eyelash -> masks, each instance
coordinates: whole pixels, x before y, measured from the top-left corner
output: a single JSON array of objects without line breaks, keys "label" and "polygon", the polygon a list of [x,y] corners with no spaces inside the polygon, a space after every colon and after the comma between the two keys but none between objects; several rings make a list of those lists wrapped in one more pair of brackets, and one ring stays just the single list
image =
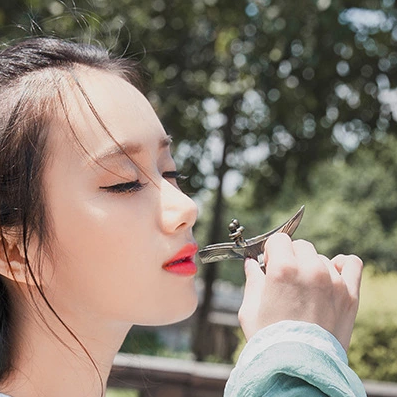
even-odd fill
[{"label": "eyelash", "polygon": [[[129,182],[121,183],[110,186],[100,187],[100,189],[105,190],[112,193],[130,193],[137,192],[143,189],[148,183],[142,183],[138,180]],[[179,182],[185,181],[188,177],[183,175],[177,171],[167,171],[162,174],[163,178],[170,179],[174,179]]]}]

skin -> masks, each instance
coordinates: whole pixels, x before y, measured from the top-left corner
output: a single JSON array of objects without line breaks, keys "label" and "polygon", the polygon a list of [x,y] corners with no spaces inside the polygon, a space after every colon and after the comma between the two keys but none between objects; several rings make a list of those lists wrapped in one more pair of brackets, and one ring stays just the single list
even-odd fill
[{"label": "skin", "polygon": [[[102,71],[79,69],[77,74],[80,82],[100,117],[116,140],[127,147],[133,162],[123,155],[109,155],[109,148],[114,148],[114,143],[100,125],[74,83],[64,90],[70,123],[89,156],[76,144],[62,109],[53,117],[48,144],[50,159],[44,173],[45,204],[51,216],[52,240],[52,255],[43,256],[43,271],[40,277],[46,295],[58,314],[79,338],[97,364],[102,380],[107,381],[113,360],[127,333],[134,324],[162,325],[179,321],[191,315],[197,305],[193,276],[183,276],[168,272],[162,267],[186,244],[194,242],[191,229],[197,218],[197,208],[193,201],[181,192],[174,179],[166,173],[176,170],[168,146],[163,143],[167,135],[149,103],[139,91],[118,77]],[[333,333],[347,349],[358,304],[358,294],[362,263],[357,257],[337,257],[331,261],[318,254],[310,243],[303,241],[291,241],[286,235],[278,234],[269,239],[265,253],[267,272],[266,277],[254,260],[248,260],[245,265],[247,279],[244,298],[239,317],[247,339],[263,327],[284,319],[294,319],[317,323]],[[12,278],[3,260],[0,264],[0,272],[8,279],[8,285],[15,303],[17,359],[14,374],[0,389],[14,397],[38,397],[101,396],[101,389],[95,369],[79,345],[59,323],[38,296],[34,297],[38,307],[33,305],[21,271],[23,261],[20,247],[9,243],[13,253],[11,258],[18,285]],[[143,188],[132,192],[116,193],[108,187],[136,180],[143,182]],[[33,259],[37,243],[33,237],[28,254]],[[53,333],[38,318],[37,309],[41,311]]]},{"label": "skin", "polygon": [[[162,268],[184,245],[194,242],[192,227],[196,220],[197,210],[195,203],[178,188],[175,178],[167,176],[167,172],[175,171],[175,164],[171,156],[166,133],[149,103],[137,89],[120,78],[109,73],[92,70],[80,70],[78,74],[80,82],[102,120],[117,141],[128,148],[135,164],[124,155],[109,155],[109,149],[116,145],[103,130],[76,86],[67,91],[66,100],[70,122],[90,157],[78,147],[61,109],[50,127],[48,149],[51,155],[44,177],[47,208],[51,215],[53,256],[43,258],[41,281],[46,295],[58,314],[76,334],[98,364],[102,377],[106,380],[114,357],[133,324],[164,325],[185,319],[196,309],[197,299],[193,276],[183,276],[168,272]],[[18,370],[8,391],[13,397],[99,395],[95,371],[77,344],[48,311],[44,304],[39,304],[50,326],[75,352],[60,344],[48,330],[36,321],[36,310],[27,305],[18,305],[20,354],[17,364]],[[117,193],[103,188],[137,180],[145,184],[139,191]],[[35,243],[33,239],[29,255],[34,258]],[[31,300],[25,291],[26,300]],[[14,287],[14,294],[20,293]]]},{"label": "skin", "polygon": [[250,259],[245,262],[246,284],[243,302],[239,312],[239,319],[247,339],[251,338],[259,329],[282,320],[298,320],[317,324],[327,330],[335,336],[346,350],[348,349],[358,308],[360,287],[363,264],[360,258],[354,255],[339,255],[331,260],[322,255],[318,254],[314,246],[309,242],[302,240],[291,241],[290,237],[285,234],[275,234],[267,242],[265,248],[266,277],[254,259]]}]

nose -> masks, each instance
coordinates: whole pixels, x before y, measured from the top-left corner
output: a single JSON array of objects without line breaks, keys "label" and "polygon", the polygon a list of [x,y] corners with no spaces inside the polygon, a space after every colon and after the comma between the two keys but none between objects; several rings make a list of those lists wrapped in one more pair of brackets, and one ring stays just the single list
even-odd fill
[{"label": "nose", "polygon": [[161,225],[165,233],[170,234],[192,228],[197,219],[198,209],[195,202],[178,188],[164,178],[161,184]]}]

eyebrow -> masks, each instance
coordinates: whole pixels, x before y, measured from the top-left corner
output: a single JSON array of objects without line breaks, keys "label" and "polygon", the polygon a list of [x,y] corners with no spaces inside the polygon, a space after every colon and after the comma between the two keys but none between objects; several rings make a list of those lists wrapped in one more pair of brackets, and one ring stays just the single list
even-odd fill
[{"label": "eyebrow", "polygon": [[[105,161],[109,161],[117,158],[126,155],[130,156],[138,154],[143,151],[143,146],[140,144],[128,143],[116,145],[114,145],[105,150],[97,156],[92,156],[92,161],[95,163],[99,163]],[[162,149],[170,147],[172,140],[172,135],[168,135],[160,139],[159,142],[158,148]]]}]

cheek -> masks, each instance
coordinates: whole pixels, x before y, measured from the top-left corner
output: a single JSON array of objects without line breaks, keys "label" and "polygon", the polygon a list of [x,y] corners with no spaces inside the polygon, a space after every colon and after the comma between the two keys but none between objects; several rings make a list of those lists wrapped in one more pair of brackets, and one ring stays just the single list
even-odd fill
[{"label": "cheek", "polygon": [[57,260],[55,274],[49,285],[58,310],[73,314],[80,310],[83,317],[87,310],[92,314],[143,325],[160,325],[182,320],[191,314],[197,306],[197,298],[194,286],[194,280],[169,274],[161,268],[168,255],[164,253],[168,247],[168,241],[157,227],[153,207],[147,201],[133,206],[118,206],[108,210],[90,205],[84,206],[65,206],[62,211],[58,208],[53,222],[57,245]]},{"label": "cheek", "polygon": [[[54,254],[56,262],[54,275],[59,296],[66,291],[66,297],[76,293],[82,301],[104,296],[110,289],[123,291],[127,288],[136,272],[135,261],[141,257],[140,250],[147,250],[145,238],[140,228],[135,227],[134,221],[138,221],[141,212],[121,209],[110,211],[91,205],[74,204],[70,201],[61,207],[59,201],[57,208],[52,208],[53,218],[53,229],[55,240]],[[54,285],[51,279],[50,287]]]},{"label": "cheek", "polygon": [[56,207],[52,211],[54,215],[54,231],[60,246],[66,250],[66,254],[71,253],[80,258],[85,257],[88,262],[90,257],[95,257],[104,253],[123,255],[126,248],[130,250],[145,243],[143,236],[153,229],[153,211],[149,211],[150,205],[140,202],[132,203],[126,199],[122,200],[116,197],[112,200],[108,199],[105,193],[102,200],[80,200],[58,202]]}]

